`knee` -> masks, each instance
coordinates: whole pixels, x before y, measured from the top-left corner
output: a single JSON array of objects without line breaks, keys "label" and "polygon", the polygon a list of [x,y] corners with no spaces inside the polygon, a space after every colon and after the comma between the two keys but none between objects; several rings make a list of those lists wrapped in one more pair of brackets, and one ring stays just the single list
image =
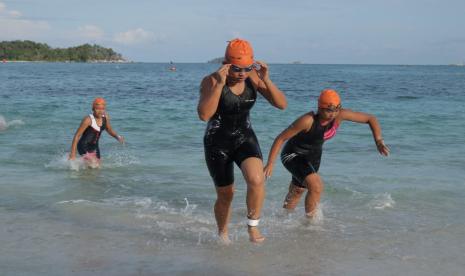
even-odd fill
[{"label": "knee", "polygon": [[258,188],[262,188],[264,184],[264,178],[263,173],[260,174],[258,173],[252,176],[247,177],[247,183],[248,187],[254,189]]},{"label": "knee", "polygon": [[288,193],[292,196],[298,196],[298,197],[302,196],[302,195],[305,191],[305,189],[303,188],[298,187],[298,188],[293,189]]},{"label": "knee", "polygon": [[316,174],[311,174],[313,175],[308,176],[306,180],[308,190],[313,193],[322,193],[324,189],[324,186],[322,181],[320,177]]},{"label": "knee", "polygon": [[294,186],[289,192],[292,194],[299,196],[300,196],[304,193],[306,189],[301,187]]},{"label": "knee", "polygon": [[218,191],[217,198],[217,202],[225,204],[229,204],[232,202],[234,194],[234,189],[230,188],[232,189],[225,189],[221,191]]},{"label": "knee", "polygon": [[308,190],[313,193],[316,193],[321,194],[323,191],[324,190],[323,183],[319,182],[315,182],[308,185]]}]

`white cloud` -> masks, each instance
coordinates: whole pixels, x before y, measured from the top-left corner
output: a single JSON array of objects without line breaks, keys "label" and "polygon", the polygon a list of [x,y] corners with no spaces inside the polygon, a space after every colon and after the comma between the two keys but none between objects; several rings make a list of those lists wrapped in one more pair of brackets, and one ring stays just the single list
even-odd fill
[{"label": "white cloud", "polygon": [[140,44],[148,42],[153,41],[155,40],[155,36],[152,32],[146,31],[145,30],[141,28],[137,28],[137,29],[127,31],[127,32],[118,33],[115,35],[113,40],[118,43],[129,45]]},{"label": "white cloud", "polygon": [[8,10],[6,5],[0,1],[0,40],[32,39],[39,38],[44,32],[49,30],[50,28],[49,24],[44,21],[36,21],[24,19],[21,18],[22,15],[21,12],[14,10]]},{"label": "white cloud", "polygon": [[104,31],[100,28],[96,26],[92,25],[86,25],[78,28],[78,35],[84,38],[89,39],[97,40],[101,39],[104,35]]},{"label": "white cloud", "polygon": [[14,10],[10,11],[8,13],[11,17],[16,18],[21,17],[22,13],[21,15],[21,12]]}]

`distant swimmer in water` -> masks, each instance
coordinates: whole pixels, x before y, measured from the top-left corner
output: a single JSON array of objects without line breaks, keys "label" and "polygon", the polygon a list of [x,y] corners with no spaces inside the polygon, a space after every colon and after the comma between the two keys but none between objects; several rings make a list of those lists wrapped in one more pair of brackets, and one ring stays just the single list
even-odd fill
[{"label": "distant swimmer in water", "polygon": [[306,216],[310,219],[315,219],[318,214],[319,209],[320,198],[323,191],[323,182],[318,173],[322,152],[322,146],[325,141],[334,137],[339,127],[343,121],[349,121],[367,124],[370,126],[377,149],[379,153],[385,156],[389,156],[389,149],[385,144],[381,134],[381,128],[375,116],[366,113],[356,112],[341,107],[341,102],[338,93],[334,90],[327,89],[322,91],[319,97],[318,104],[318,113],[310,112],[303,115],[296,120],[286,129],[279,134],[274,141],[269,154],[268,161],[264,169],[264,173],[267,178],[271,177],[275,160],[284,142],[288,140],[281,153],[281,161],[284,166],[292,175],[288,193],[285,198],[283,208],[290,210],[294,210],[306,188],[307,192],[305,199],[305,208]]},{"label": "distant swimmer in water", "polygon": [[121,143],[124,143],[124,138],[116,133],[112,128],[110,122],[110,118],[106,111],[106,101],[102,98],[97,98],[93,101],[92,108],[93,113],[85,116],[75,134],[72,142],[71,151],[69,155],[69,160],[74,160],[76,156],[76,149],[89,167],[96,168],[100,166],[100,151],[98,143],[102,132],[105,130],[113,137]]},{"label": "distant swimmer in water", "polygon": [[247,210],[247,222],[250,241],[258,243],[264,240],[258,228],[265,192],[262,155],[260,148],[249,118],[249,112],[254,105],[259,92],[272,106],[281,109],[286,108],[287,104],[285,96],[269,78],[268,66],[264,62],[254,61],[252,48],[248,41],[238,39],[231,40],[227,47],[223,64],[217,71],[205,77],[201,82],[200,95],[198,106],[198,114],[201,120],[208,121],[204,137],[204,149],[207,166],[216,187],[217,199],[214,206],[214,211],[220,240],[225,243],[230,243],[228,235],[228,224],[231,214],[231,204],[234,192],[234,163],[239,166],[247,184],[247,194],[246,198]]}]

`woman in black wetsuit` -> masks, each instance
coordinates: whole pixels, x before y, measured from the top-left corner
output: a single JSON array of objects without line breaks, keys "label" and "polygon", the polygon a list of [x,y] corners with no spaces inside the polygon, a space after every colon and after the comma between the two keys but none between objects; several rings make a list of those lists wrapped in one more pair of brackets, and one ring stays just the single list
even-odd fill
[{"label": "woman in black wetsuit", "polygon": [[93,113],[84,117],[74,136],[69,157],[70,160],[74,160],[76,156],[76,149],[86,162],[89,167],[99,167],[100,163],[100,151],[98,143],[101,133],[105,130],[121,143],[124,143],[124,138],[116,133],[112,128],[110,123],[110,119],[106,111],[106,101],[102,98],[96,98],[93,103],[92,106]]},{"label": "woman in black wetsuit", "polygon": [[257,91],[261,94],[274,106],[280,109],[286,108],[287,104],[285,96],[273,83],[269,77],[267,64],[259,61],[254,61],[252,48],[247,41],[239,39],[231,40],[227,47],[223,64],[217,71],[205,77],[201,84],[198,108],[198,114],[201,120],[208,122],[204,138],[205,158],[211,176],[216,187],[217,197],[214,209],[220,240],[225,243],[230,243],[227,226],[231,212],[230,208],[234,192],[233,162],[239,166],[247,184],[247,222],[250,241],[255,242],[262,242],[264,238],[257,228],[265,195],[262,155],[260,148],[249,119],[249,112],[257,98]]},{"label": "woman in black wetsuit", "polygon": [[323,182],[318,174],[322,152],[322,146],[325,140],[333,138],[341,124],[344,120],[360,123],[369,124],[375,143],[380,154],[387,156],[389,153],[389,149],[384,143],[381,133],[381,128],[375,116],[368,114],[359,112],[355,112],[348,109],[342,109],[340,99],[338,93],[334,90],[327,89],[321,92],[318,102],[318,111],[315,115],[312,111],[301,116],[279,135],[275,140],[270,151],[268,160],[265,170],[265,177],[271,177],[274,162],[283,143],[289,139],[284,148],[281,154],[281,160],[286,169],[292,174],[292,179],[289,187],[289,191],[285,199],[283,207],[289,210],[293,210],[296,206],[301,196],[307,188],[308,191],[305,200],[305,211],[308,218],[312,219],[316,217],[318,213],[318,206],[323,188]]}]

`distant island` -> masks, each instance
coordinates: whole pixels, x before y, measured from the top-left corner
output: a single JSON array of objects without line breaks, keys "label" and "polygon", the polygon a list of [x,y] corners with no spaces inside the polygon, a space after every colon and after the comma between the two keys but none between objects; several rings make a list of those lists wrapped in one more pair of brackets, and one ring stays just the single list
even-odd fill
[{"label": "distant island", "polygon": [[223,62],[224,61],[224,57],[220,57],[212,59],[208,61],[206,62],[208,63],[217,63],[219,64]]},{"label": "distant island", "polygon": [[117,53],[110,48],[105,48],[101,46],[97,45],[84,44],[79,46],[66,48],[52,48],[48,45],[44,43],[39,43],[26,40],[25,41],[18,40],[14,41],[4,41],[0,42],[0,61],[6,62],[13,61],[36,61],[59,62],[128,62],[121,54]]}]

